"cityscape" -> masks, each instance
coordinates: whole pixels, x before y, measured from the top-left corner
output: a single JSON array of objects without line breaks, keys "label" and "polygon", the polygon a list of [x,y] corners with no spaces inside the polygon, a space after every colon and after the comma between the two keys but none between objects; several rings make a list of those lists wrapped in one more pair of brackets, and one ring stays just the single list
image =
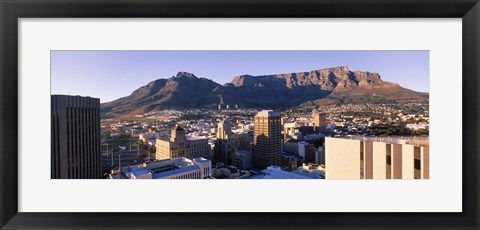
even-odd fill
[{"label": "cityscape", "polygon": [[[51,137],[52,141],[51,170],[51,179],[319,179],[342,180],[365,179],[429,179],[429,103],[428,88],[411,90],[393,79],[384,80],[383,73],[354,69],[349,65],[333,66],[320,66],[298,72],[247,75],[241,72],[221,80],[184,71],[177,71],[175,75],[158,79],[152,78],[128,94],[104,100],[102,95],[94,93],[71,93],[70,87],[64,91],[55,89],[56,76],[66,76],[55,69],[56,61],[52,54]],[[428,52],[406,51],[350,51],[363,58],[351,60],[353,64],[370,57],[378,57],[392,62],[397,59],[412,56],[412,61],[419,65],[415,58],[421,58],[427,62],[413,71],[428,73]],[[344,51],[318,52],[304,54],[311,60],[313,56],[323,58],[331,57],[333,52],[342,58],[354,55]],[[69,54],[73,63],[84,60],[74,54],[56,51],[63,62]],[[206,61],[218,56],[224,58],[222,51],[202,51]],[[229,55],[243,52],[237,56],[248,57],[255,54],[248,51],[229,51]],[[178,55],[198,56],[200,51],[182,52]],[[281,53],[271,51],[260,51],[274,58]],[[419,81],[419,76],[415,76],[415,81],[428,83],[428,74],[421,74],[425,81]],[[132,56],[130,52],[116,53],[112,54]],[[157,51],[159,56],[168,55],[163,51]],[[63,67],[68,72],[72,67]]]}]

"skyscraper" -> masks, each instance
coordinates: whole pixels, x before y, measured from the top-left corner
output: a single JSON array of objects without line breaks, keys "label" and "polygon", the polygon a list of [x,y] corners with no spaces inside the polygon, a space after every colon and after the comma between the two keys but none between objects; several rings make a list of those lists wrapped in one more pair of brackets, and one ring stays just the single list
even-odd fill
[{"label": "skyscraper", "polygon": [[312,113],[313,113],[313,118],[314,122],[313,126],[314,128],[314,132],[318,133],[319,132],[325,132],[327,123],[326,122],[326,114],[322,113],[321,114],[318,110],[314,109]]},{"label": "skyscraper", "polygon": [[231,123],[225,120],[224,120],[218,123],[217,135],[217,138],[220,139],[226,140],[231,139],[232,133],[232,127]]},{"label": "skyscraper", "polygon": [[102,169],[100,147],[100,100],[96,98],[76,96],[58,95],[51,95],[51,179],[98,179],[102,178]]},{"label": "skyscraper", "polygon": [[220,122],[219,122],[217,126],[217,140],[215,144],[214,157],[214,163],[222,162],[226,164],[231,164],[232,162],[231,158],[233,154],[233,149],[232,142],[231,144],[233,134],[231,130],[231,126],[230,122],[224,120]]},{"label": "skyscraper", "polygon": [[266,168],[272,165],[280,165],[281,163],[282,146],[281,123],[281,118],[279,114],[271,110],[263,110],[256,115],[254,121],[254,165],[262,169]]}]

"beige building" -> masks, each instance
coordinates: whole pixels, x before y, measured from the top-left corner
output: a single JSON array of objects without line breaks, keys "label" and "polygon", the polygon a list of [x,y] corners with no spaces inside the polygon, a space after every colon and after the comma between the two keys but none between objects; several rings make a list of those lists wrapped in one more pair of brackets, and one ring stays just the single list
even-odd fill
[{"label": "beige building", "polygon": [[264,169],[272,165],[281,165],[282,155],[281,157],[283,144],[281,130],[282,132],[281,118],[279,114],[271,110],[263,110],[256,115],[254,119],[254,153],[253,157],[255,166]]},{"label": "beige building", "polygon": [[227,165],[234,164],[234,157],[236,149],[247,149],[248,145],[247,140],[248,132],[240,131],[236,130],[232,130],[232,126],[230,122],[224,120],[218,123],[217,128],[217,132],[216,134],[217,140],[215,144],[213,160],[214,164],[221,162]]},{"label": "beige building", "polygon": [[408,138],[402,137],[362,137],[337,138],[331,138],[327,137],[325,140],[325,157],[326,179],[429,179],[429,142],[428,137],[412,137]]},{"label": "beige building", "polygon": [[314,122],[313,126],[314,128],[314,132],[322,132],[322,133],[326,131],[327,122],[326,119],[326,114],[322,113],[321,114],[318,110],[314,109],[312,113]]},{"label": "beige building", "polygon": [[230,122],[223,120],[217,124],[217,131],[216,135],[217,139],[214,150],[213,159],[214,164],[221,162],[225,164],[231,164],[232,160],[233,151],[234,151],[232,144],[232,138],[233,134],[231,130],[231,126]]},{"label": "beige building", "polygon": [[191,159],[198,157],[203,157],[207,159],[211,159],[211,150],[210,146],[206,137],[196,136],[189,136],[185,134],[185,130],[177,124],[171,131],[171,136],[169,140],[157,139],[156,146],[156,159],[159,160],[170,159],[180,157],[185,157]]},{"label": "beige building", "polygon": [[293,136],[293,134],[295,131],[296,127],[296,123],[292,122],[288,123],[284,123],[283,126],[284,141],[286,141],[288,136]]}]

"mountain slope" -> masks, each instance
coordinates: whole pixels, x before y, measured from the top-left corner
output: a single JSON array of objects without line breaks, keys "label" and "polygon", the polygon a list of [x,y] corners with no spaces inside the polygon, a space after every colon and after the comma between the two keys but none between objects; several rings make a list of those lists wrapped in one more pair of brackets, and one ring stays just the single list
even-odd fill
[{"label": "mountain slope", "polygon": [[102,115],[106,117],[127,116],[155,111],[165,108],[215,108],[218,104],[244,107],[283,108],[301,105],[317,105],[348,102],[357,103],[393,101],[428,101],[428,93],[420,93],[402,87],[397,84],[383,81],[378,73],[359,71],[350,71],[346,66],[304,72],[256,76],[244,75],[234,77],[231,83],[221,85],[205,78],[199,78],[190,73],[180,72],[175,76],[168,79],[158,79],[136,90],[130,95],[101,105],[102,109]]},{"label": "mountain slope", "polygon": [[154,111],[161,108],[176,107],[190,108],[201,107],[212,104],[217,102],[217,97],[212,94],[213,90],[220,85],[208,79],[202,78],[198,78],[193,74],[184,72],[180,72],[176,75],[168,79],[158,79],[147,84],[132,92],[132,94],[126,97],[120,98],[111,102],[101,104],[101,111],[102,115],[107,117],[138,114],[142,114],[147,112]]}]

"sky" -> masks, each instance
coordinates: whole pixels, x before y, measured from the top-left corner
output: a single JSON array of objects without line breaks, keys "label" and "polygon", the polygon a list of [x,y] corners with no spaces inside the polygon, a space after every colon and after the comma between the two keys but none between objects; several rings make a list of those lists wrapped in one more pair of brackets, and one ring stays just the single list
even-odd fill
[{"label": "sky", "polygon": [[102,103],[130,95],[132,91],[154,80],[162,78],[169,78],[181,71],[189,72],[199,77],[205,77],[221,84],[229,82],[236,76],[245,74],[258,75],[304,72],[325,68],[340,66],[348,66],[351,71],[359,70],[379,73],[382,80],[397,83],[406,88],[421,92],[429,92],[429,51],[423,51],[51,51],[51,94],[58,94],[87,96],[99,98]]}]

